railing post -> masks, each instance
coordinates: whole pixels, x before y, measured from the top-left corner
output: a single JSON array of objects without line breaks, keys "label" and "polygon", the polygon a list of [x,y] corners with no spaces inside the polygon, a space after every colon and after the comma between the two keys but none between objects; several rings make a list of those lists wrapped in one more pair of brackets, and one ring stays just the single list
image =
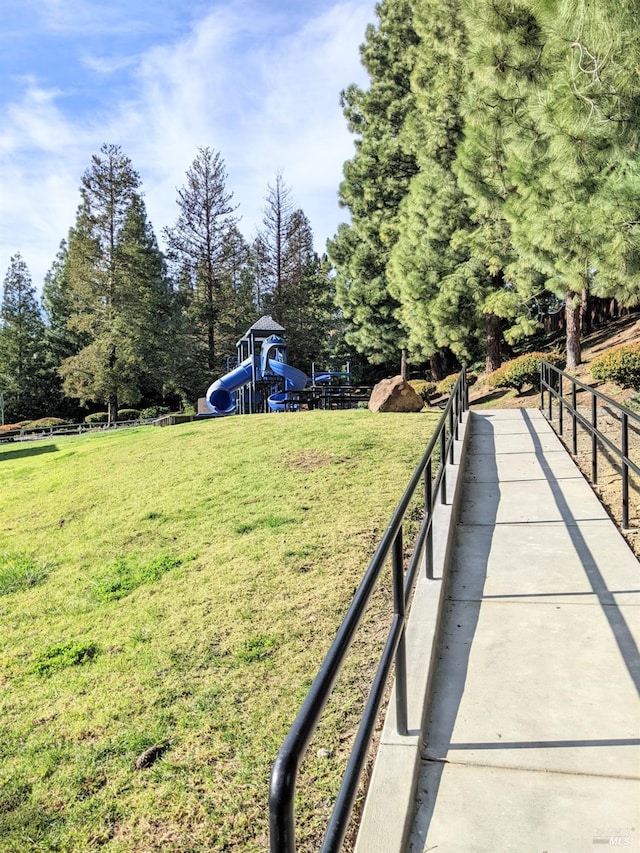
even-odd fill
[{"label": "railing post", "polygon": [[446,430],[445,425],[443,422],[440,438],[440,463],[442,467],[441,493],[440,498],[442,504],[446,504],[446,467],[447,463],[446,454]]},{"label": "railing post", "polygon": [[595,395],[592,395],[592,425],[593,429],[591,434],[592,470],[592,482],[597,485],[597,475],[598,471],[597,456],[597,437],[595,431],[597,427],[597,399]]},{"label": "railing post", "polygon": [[577,456],[577,413],[576,415],[577,399],[576,384],[572,380],[572,439],[573,455]]},{"label": "railing post", "polygon": [[546,374],[545,363],[541,360],[540,367],[540,407],[541,411],[544,411],[544,384],[546,380]]},{"label": "railing post", "polygon": [[622,414],[622,524],[623,528],[628,529],[629,525],[629,480],[628,453],[628,416],[624,411]]},{"label": "railing post", "polygon": [[295,780],[297,772],[297,767],[292,767],[279,756],[272,769],[270,784],[269,816],[270,820],[270,853],[295,853],[296,848],[294,808]]},{"label": "railing post", "polygon": [[558,390],[559,420],[559,433],[562,437],[563,433],[563,392],[562,375],[560,372],[558,375]]},{"label": "railing post", "polygon": [[548,418],[551,423],[552,420],[552,403],[553,397],[552,386],[553,382],[552,377],[552,369],[549,365],[548,374],[548,391],[549,395],[548,412]]},{"label": "railing post", "polygon": [[454,418],[453,405],[450,406],[449,413],[449,434],[451,441],[450,440],[449,457],[449,461],[452,465],[454,462],[454,442],[453,440],[455,435],[454,424]]},{"label": "railing post", "polygon": [[[432,459],[429,458],[425,471],[424,478],[425,500],[425,518],[430,521],[433,511],[432,471]],[[426,542],[425,553],[426,579],[433,579],[433,523],[431,519],[429,525]]]},{"label": "railing post", "polygon": [[[395,666],[396,664],[396,717],[397,733],[402,736],[408,734],[407,711],[407,676],[405,630],[403,631],[397,648]],[[394,540],[392,562],[393,568],[394,610],[397,617],[404,623],[406,614],[404,592],[403,539],[401,526]]]}]

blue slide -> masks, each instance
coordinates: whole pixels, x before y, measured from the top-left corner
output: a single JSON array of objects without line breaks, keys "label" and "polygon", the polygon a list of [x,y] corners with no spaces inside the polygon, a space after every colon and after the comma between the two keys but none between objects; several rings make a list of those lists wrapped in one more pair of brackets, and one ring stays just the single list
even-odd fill
[{"label": "blue slide", "polygon": [[[304,372],[286,363],[286,345],[283,339],[276,335],[271,335],[262,342],[259,358],[249,356],[234,369],[210,385],[205,396],[206,404],[213,415],[220,416],[233,415],[236,410],[235,391],[252,382],[262,382],[274,386],[276,376],[284,379],[284,391],[272,394],[267,400],[271,411],[284,411],[287,406],[288,395],[293,391],[302,390],[309,380]],[[254,400],[259,400],[258,393],[254,385]]]},{"label": "blue slide", "polygon": [[276,393],[270,396],[268,400],[269,406],[272,411],[285,411],[287,400],[289,392],[301,390],[305,387],[308,381],[307,375],[302,371],[288,364],[270,358],[269,363],[270,370],[276,375],[284,378],[285,382],[285,391]]},{"label": "blue slide", "polygon": [[208,389],[206,393],[206,401],[209,408],[214,415],[223,416],[234,414],[235,410],[235,399],[232,393],[252,380],[253,370],[253,357],[249,357],[236,368],[221,378],[215,381]]}]

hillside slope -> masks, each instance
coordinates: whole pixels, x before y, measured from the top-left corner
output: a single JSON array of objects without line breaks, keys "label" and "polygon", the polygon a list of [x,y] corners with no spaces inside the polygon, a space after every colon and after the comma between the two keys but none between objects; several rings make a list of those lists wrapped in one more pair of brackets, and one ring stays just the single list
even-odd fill
[{"label": "hillside slope", "polygon": [[[267,842],[267,781],[273,759],[344,614],[374,548],[432,432],[436,414],[376,416],[358,411],[241,417],[160,429],[151,428],[1,446],[0,565],[0,716],[0,851],[206,851],[263,849]],[[363,629],[369,642],[358,644],[305,769],[299,809],[303,826],[302,850],[317,849],[317,831],[350,742],[342,740],[368,688],[367,680],[389,610],[390,589],[381,591]]]}]

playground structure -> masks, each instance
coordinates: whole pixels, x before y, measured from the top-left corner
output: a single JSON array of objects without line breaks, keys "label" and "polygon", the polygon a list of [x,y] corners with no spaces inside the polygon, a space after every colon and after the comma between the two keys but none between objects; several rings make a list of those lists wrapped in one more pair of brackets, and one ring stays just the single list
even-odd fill
[{"label": "playground structure", "polygon": [[209,386],[205,396],[207,413],[215,417],[271,411],[292,411],[304,406],[308,408],[349,408],[368,399],[368,389],[355,389],[348,385],[333,385],[334,380],[350,380],[350,371],[316,371],[314,364],[311,377],[287,362],[287,346],[283,336],[285,329],[268,315],[260,318],[237,343],[237,355],[227,360],[228,372]]}]

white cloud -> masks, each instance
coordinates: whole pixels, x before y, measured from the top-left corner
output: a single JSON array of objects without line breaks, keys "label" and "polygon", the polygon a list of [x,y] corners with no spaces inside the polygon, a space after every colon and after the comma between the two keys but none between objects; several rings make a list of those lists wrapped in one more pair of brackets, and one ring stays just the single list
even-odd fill
[{"label": "white cloud", "polygon": [[[130,56],[82,57],[94,70],[113,77],[122,93],[116,102],[99,101],[79,114],[70,113],[64,91],[39,87],[35,80],[26,81],[0,117],[0,271],[6,270],[10,255],[20,249],[39,286],[75,216],[80,178],[103,142],[119,143],[141,175],[149,213],[157,234],[177,218],[176,193],[200,145],[219,150],[228,168],[228,189],[233,192],[244,235],[251,240],[261,219],[267,187],[280,169],[292,190],[295,204],[306,211],[321,249],[346,214],[338,209],[337,194],[343,161],[353,155],[352,142],[339,106],[339,92],[351,82],[365,82],[357,49],[374,14],[374,0],[342,0],[297,28],[279,28],[262,3],[238,1],[222,5],[196,22],[182,39]],[[71,6],[61,0],[46,0],[51,15],[62,25]]]}]

